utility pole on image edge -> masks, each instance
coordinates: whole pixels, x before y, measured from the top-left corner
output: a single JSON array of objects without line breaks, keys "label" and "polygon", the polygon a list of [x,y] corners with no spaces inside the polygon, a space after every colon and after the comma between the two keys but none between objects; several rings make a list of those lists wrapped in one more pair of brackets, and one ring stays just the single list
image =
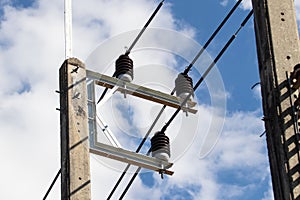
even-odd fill
[{"label": "utility pole on image edge", "polygon": [[260,78],[264,120],[266,131],[267,145],[275,200],[296,200],[300,199],[300,173],[299,142],[299,130],[298,123],[300,99],[298,90],[300,85],[300,60],[299,37],[295,13],[294,0],[252,0],[254,15],[254,23],[256,35],[256,39]]}]

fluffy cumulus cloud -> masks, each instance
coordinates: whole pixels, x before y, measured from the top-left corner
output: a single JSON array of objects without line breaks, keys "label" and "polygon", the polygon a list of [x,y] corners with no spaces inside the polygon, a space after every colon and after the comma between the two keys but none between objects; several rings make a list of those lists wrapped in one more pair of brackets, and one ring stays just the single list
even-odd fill
[{"label": "fluffy cumulus cloud", "polygon": [[[16,7],[12,6],[9,1],[0,1],[3,8],[0,25],[0,137],[0,156],[2,160],[0,168],[3,172],[0,186],[1,190],[0,199],[41,199],[60,165],[59,114],[55,109],[59,104],[58,96],[54,91],[58,89],[58,70],[64,59],[63,1],[57,0],[50,1],[40,0],[33,2],[32,6]],[[218,112],[212,113],[209,105],[199,105],[198,109],[202,116],[195,129],[200,133],[193,137],[188,148],[174,160],[174,176],[161,180],[158,174],[149,172],[142,173],[134,183],[134,187],[128,192],[128,199],[180,199],[185,196],[189,199],[244,199],[243,194],[258,193],[258,188],[252,184],[256,182],[259,186],[268,185],[268,174],[264,140],[258,137],[262,130],[262,125],[257,113],[234,113],[227,117],[224,129],[213,151],[205,156],[201,156],[202,139],[201,132],[207,132],[207,124],[211,123],[212,119],[218,119]],[[157,1],[139,0],[113,0],[109,1],[89,0],[85,1],[73,0],[74,55],[82,60],[86,59],[96,47],[107,39],[124,32],[139,29],[155,8]],[[105,198],[121,173],[117,170],[109,167],[112,165],[122,169],[125,164],[116,164],[101,160],[97,157],[91,156],[93,198],[100,199]],[[193,37],[194,32],[193,28],[182,26],[178,27],[169,5],[166,4],[150,26],[175,30]],[[150,125],[146,121],[140,120],[139,116],[144,115],[151,121],[153,114],[159,110],[153,105],[150,110],[146,105],[141,104],[133,113],[133,120],[137,122],[136,130],[142,131]],[[139,65],[143,65],[143,60],[151,60],[156,63],[160,63],[164,66],[174,66],[178,61],[175,55],[170,55],[166,52],[156,57],[154,61],[149,57],[138,58],[139,52],[133,55]],[[121,129],[130,129],[131,124],[120,117]],[[55,188],[49,199],[59,199],[59,184]],[[163,85],[155,85],[168,93],[170,88]],[[123,52],[125,44],[119,47],[115,52]],[[267,199],[270,194],[261,194],[261,198]],[[117,116],[122,111],[122,107],[116,110]],[[122,187],[131,176],[127,175]],[[151,42],[157,42],[157,38],[153,37]],[[177,134],[171,140],[176,141]],[[184,115],[177,122],[182,122]],[[176,125],[169,130],[176,130]],[[128,142],[125,137],[122,142]],[[116,196],[122,191],[117,191]],[[116,104],[120,99],[116,98]],[[108,120],[115,122],[113,118]],[[117,132],[117,128],[111,127]],[[128,146],[137,144],[133,143]]]},{"label": "fluffy cumulus cloud", "polygon": [[252,8],[252,4],[251,0],[243,0],[242,3],[243,9],[250,10]]},{"label": "fluffy cumulus cloud", "polygon": [[[242,8],[246,10],[250,10],[252,8],[252,4],[251,0],[244,0],[240,3],[242,4]],[[229,2],[229,0],[223,0],[219,3],[223,6],[227,6]]]},{"label": "fluffy cumulus cloud", "polygon": [[[257,117],[257,113],[236,113],[228,117],[226,121],[223,133],[213,151],[204,158],[200,157],[201,136],[197,136],[190,147],[181,158],[177,160],[172,168],[176,173],[171,177],[161,180],[159,175],[155,173],[147,172],[142,173],[127,194],[127,199],[138,199],[142,197],[145,199],[159,199],[182,199],[184,195],[185,199],[206,199],[210,200],[219,199],[270,199],[270,192],[261,193],[260,188],[265,187],[267,192],[269,181],[269,176],[265,146],[263,139],[259,137],[259,133],[263,130],[262,123]],[[200,106],[199,110],[202,114],[209,115],[209,111]],[[201,122],[199,126],[205,126],[206,122]]]},{"label": "fluffy cumulus cloud", "polygon": [[228,0],[224,0],[222,1],[221,2],[222,7],[223,6],[227,6],[228,2]]}]

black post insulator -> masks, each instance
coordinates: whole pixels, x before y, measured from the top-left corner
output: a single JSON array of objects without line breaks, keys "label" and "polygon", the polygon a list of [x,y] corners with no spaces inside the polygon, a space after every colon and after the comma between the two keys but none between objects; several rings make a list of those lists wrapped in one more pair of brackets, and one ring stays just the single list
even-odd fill
[{"label": "black post insulator", "polygon": [[158,158],[165,160],[168,160],[170,157],[170,144],[169,139],[165,134],[164,132],[158,131],[160,132],[156,132],[155,134],[151,139],[151,146],[152,156]]},{"label": "black post insulator", "polygon": [[190,77],[186,74],[180,73],[176,79],[175,82],[175,86],[176,96],[180,97],[181,95],[186,94],[186,95],[190,93],[192,94],[192,97],[194,97],[193,82],[191,77]]},{"label": "black post insulator", "polygon": [[130,59],[128,55],[121,55],[116,61],[115,65],[116,69],[115,75],[116,77],[128,82],[131,82],[133,79],[133,63],[132,59]]}]

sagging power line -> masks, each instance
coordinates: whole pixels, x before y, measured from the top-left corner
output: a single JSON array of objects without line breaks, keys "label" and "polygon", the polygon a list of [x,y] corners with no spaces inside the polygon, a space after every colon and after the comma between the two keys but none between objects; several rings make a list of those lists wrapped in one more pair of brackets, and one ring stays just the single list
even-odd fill
[{"label": "sagging power line", "polygon": [[[231,9],[222,21],[209,38],[204,45],[200,50],[193,60],[189,65],[184,71],[183,74],[187,74],[191,69],[195,63],[203,53],[222,28],[235,11],[238,7],[242,0],[239,0]],[[141,149],[144,144],[152,131],[154,127],[164,111],[166,107],[165,104],[160,111],[152,124],[142,140],[136,151],[138,153]],[[129,164],[128,164],[122,173],[118,180],[114,186],[107,199],[110,199],[117,188],[126,174],[131,165]],[[171,93],[171,95],[173,95],[175,91],[175,87]],[[147,155],[151,154],[150,153],[149,151]]]},{"label": "sagging power line", "polygon": [[55,177],[49,187],[46,193],[43,198],[43,200],[46,200],[53,187],[56,182],[58,178],[61,173],[61,169],[59,169]]},{"label": "sagging power line", "polygon": [[[231,44],[233,42],[237,35],[244,26],[248,21],[252,15],[253,14],[253,10],[251,10],[247,16],[245,18],[236,32],[235,32],[224,46],[217,56],[215,58],[201,77],[195,85],[193,89],[194,89],[194,92],[204,80],[211,70],[216,64],[221,57]],[[141,167],[138,167],[131,179],[128,183],[126,187],[122,193],[119,199],[122,200],[125,195],[129,189],[141,169]],[[175,118],[179,112],[180,111],[179,107],[171,117],[164,127],[160,130],[164,132]],[[186,99],[182,102],[182,106],[186,102],[191,94],[190,95],[186,97]],[[151,147],[146,154],[149,155],[151,151]]]}]

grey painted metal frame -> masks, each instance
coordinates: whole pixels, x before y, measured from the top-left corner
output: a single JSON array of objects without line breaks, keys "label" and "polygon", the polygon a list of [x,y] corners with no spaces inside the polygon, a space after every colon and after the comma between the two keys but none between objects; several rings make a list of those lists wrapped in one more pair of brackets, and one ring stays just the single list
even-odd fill
[{"label": "grey painted metal frame", "polygon": [[155,171],[164,173],[169,175],[173,175],[174,172],[167,170],[174,164],[156,158],[147,156],[130,151],[121,148],[113,147],[113,146],[98,142],[94,141],[95,137],[91,137],[90,150],[91,153],[95,154],[109,158],[137,166]]},{"label": "grey painted metal frame", "polygon": [[[99,142],[97,136],[97,116],[96,112],[95,93],[95,81],[90,79],[88,76],[87,85],[87,95],[88,107],[89,133],[90,153],[96,154],[102,156],[116,160],[148,169],[170,175],[173,175],[174,172],[168,170],[173,164],[166,161],[151,157],[140,154],[117,147]],[[108,140],[113,144],[116,142],[113,140]],[[110,136],[113,137],[112,133],[109,133]]]},{"label": "grey painted metal frame", "polygon": [[[95,80],[95,84],[112,89],[115,86],[119,86],[118,90],[124,93],[139,97],[148,100],[158,103],[159,103],[175,108],[179,108],[181,105],[182,101],[180,98],[167,94],[148,88],[134,84],[123,81],[119,79],[95,72],[87,70],[87,77]],[[190,106],[189,107],[183,106],[182,109],[183,111],[188,112],[195,114],[198,110],[192,109],[196,104],[195,102],[189,101],[186,103]]]}]

